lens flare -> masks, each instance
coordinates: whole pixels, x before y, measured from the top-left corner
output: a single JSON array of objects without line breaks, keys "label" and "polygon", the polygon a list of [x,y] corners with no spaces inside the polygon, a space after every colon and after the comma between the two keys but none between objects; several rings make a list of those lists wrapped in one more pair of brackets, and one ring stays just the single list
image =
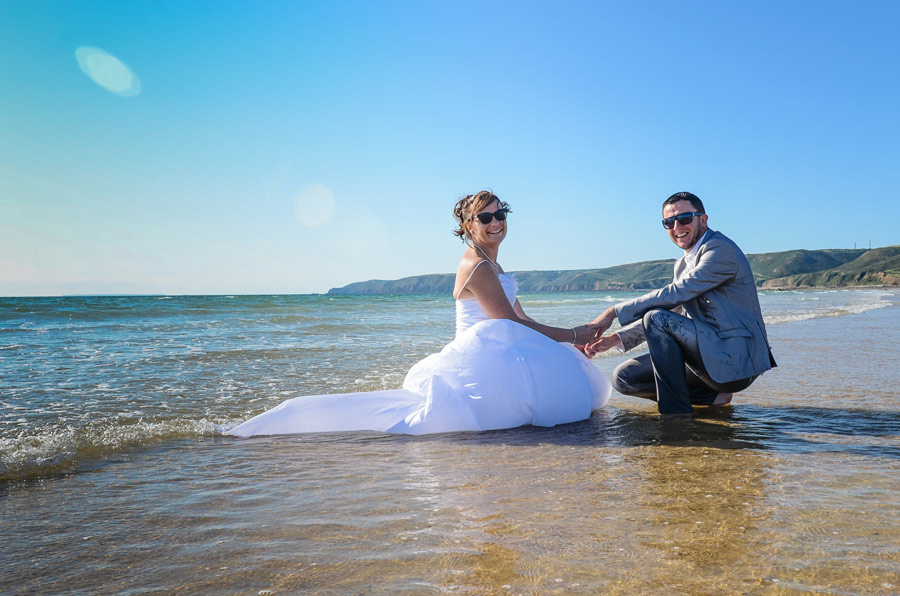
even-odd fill
[{"label": "lens flare", "polygon": [[294,209],[295,218],[303,225],[309,227],[318,227],[330,220],[334,210],[334,200],[332,191],[324,185],[318,184],[313,184],[301,189],[295,200]]},{"label": "lens flare", "polygon": [[141,91],[140,80],[124,63],[114,56],[100,49],[91,47],[79,47],[74,54],[82,71],[97,84],[111,92],[124,97],[132,97],[138,95]]}]

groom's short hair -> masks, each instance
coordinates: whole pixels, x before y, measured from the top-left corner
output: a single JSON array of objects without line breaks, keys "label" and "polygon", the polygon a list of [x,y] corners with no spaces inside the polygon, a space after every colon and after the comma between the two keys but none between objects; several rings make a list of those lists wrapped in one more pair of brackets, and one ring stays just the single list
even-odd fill
[{"label": "groom's short hair", "polygon": [[702,213],[706,213],[703,203],[699,197],[692,193],[681,191],[683,192],[678,192],[672,195],[665,200],[662,207],[664,209],[666,205],[673,204],[680,201],[686,201],[690,202],[695,211]]}]

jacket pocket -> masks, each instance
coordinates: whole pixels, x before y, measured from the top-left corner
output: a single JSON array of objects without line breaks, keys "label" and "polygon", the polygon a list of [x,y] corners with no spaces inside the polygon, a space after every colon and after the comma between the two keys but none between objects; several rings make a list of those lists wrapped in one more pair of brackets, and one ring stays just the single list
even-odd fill
[{"label": "jacket pocket", "polygon": [[716,333],[719,338],[723,339],[735,337],[744,337],[749,338],[753,336],[750,331],[743,327],[734,328],[718,331]]}]

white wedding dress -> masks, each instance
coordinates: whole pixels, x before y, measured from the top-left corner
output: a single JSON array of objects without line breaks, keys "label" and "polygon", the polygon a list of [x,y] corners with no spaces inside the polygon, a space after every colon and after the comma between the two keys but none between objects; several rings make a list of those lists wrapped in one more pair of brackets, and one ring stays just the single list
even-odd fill
[{"label": "white wedding dress", "polygon": [[[573,345],[557,342],[519,323],[504,319],[489,319],[476,299],[456,300],[456,338],[438,353],[430,355],[413,366],[405,378],[402,389],[353,393],[304,396],[290,399],[228,431],[232,435],[243,437],[294,433],[365,430],[416,435],[456,431],[476,431],[518,427],[523,425],[552,426],[587,419],[593,410],[604,407],[612,390],[608,379]],[[512,274],[499,274],[500,282],[512,305],[516,300],[517,282]]]}]

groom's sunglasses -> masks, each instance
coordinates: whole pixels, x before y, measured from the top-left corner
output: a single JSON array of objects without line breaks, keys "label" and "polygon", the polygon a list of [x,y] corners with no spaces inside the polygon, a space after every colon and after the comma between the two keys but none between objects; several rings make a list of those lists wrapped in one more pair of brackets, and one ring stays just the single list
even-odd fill
[{"label": "groom's sunglasses", "polygon": [[663,227],[667,229],[673,229],[676,221],[683,226],[686,226],[690,224],[695,216],[705,215],[704,213],[698,212],[690,212],[681,214],[663,219],[662,222]]},{"label": "groom's sunglasses", "polygon": [[496,218],[498,222],[499,221],[503,221],[506,219],[509,208],[502,208],[492,213],[485,212],[476,214],[475,216],[482,224],[486,225],[491,223],[492,219]]}]

